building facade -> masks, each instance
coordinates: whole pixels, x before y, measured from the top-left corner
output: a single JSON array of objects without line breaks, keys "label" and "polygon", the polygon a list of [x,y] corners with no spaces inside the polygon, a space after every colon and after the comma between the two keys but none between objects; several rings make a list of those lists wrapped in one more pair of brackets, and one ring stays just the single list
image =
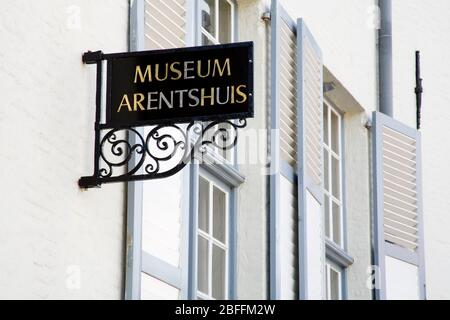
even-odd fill
[{"label": "building facade", "polygon": [[[12,299],[450,299],[450,240],[445,231],[450,227],[447,164],[450,154],[447,144],[450,96],[448,75],[450,55],[449,23],[450,6],[448,1],[364,0],[329,1],[251,0],[144,0],[5,1],[0,14],[0,80],[4,104],[0,116],[4,198],[0,205],[0,298]],[[168,178],[125,183],[103,184],[101,188],[81,189],[76,181],[93,170],[96,68],[81,62],[85,51],[124,52],[213,45],[252,40],[254,48],[254,116],[244,129],[238,129],[238,146],[225,151],[208,147],[180,172]],[[416,83],[416,51],[420,51],[420,68],[423,85],[421,127],[417,130]],[[233,135],[231,128],[224,124],[221,128]]]}]

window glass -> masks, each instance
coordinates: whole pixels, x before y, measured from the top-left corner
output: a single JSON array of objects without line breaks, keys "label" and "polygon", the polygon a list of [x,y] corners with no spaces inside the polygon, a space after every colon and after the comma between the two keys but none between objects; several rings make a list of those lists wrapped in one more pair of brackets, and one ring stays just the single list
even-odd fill
[{"label": "window glass", "polygon": [[332,268],[330,268],[330,300],[340,300],[340,277],[339,273]]},{"label": "window glass", "polygon": [[212,267],[212,294],[213,298],[218,299],[225,299],[225,285],[226,263],[226,257],[225,250],[216,245],[213,245],[212,262],[213,266]]},{"label": "window glass", "polygon": [[202,9],[201,7],[202,26],[208,33],[214,37],[215,37],[216,15],[216,1],[214,0],[203,0],[201,1]]},{"label": "window glass", "polygon": [[333,227],[333,237],[332,239],[336,244],[341,245],[341,230],[340,225],[341,227],[341,221],[340,208],[337,204],[336,202],[332,201],[332,207]]},{"label": "window glass", "polygon": [[323,132],[324,138],[324,143],[328,145],[329,145],[329,130],[328,117],[329,119],[328,112],[328,108],[325,104],[324,106],[323,115],[323,124],[324,128]]},{"label": "window glass", "polygon": [[227,299],[227,275],[228,269],[227,265],[228,257],[227,220],[229,215],[228,202],[229,192],[226,186],[217,181],[211,176],[205,174],[199,177],[199,196],[197,242],[197,283],[198,297],[204,299]]},{"label": "window glass", "polygon": [[336,113],[332,111],[331,112],[331,120],[330,118],[331,126],[331,148],[337,155],[340,152],[339,147],[340,132],[339,131],[339,119]]},{"label": "window glass", "polygon": [[342,271],[331,263],[327,262],[326,267],[326,276],[325,274],[326,282],[326,296],[327,300],[342,300]]},{"label": "window glass", "polygon": [[329,153],[327,149],[325,147],[324,152],[324,184],[325,190],[329,191],[330,190],[329,183]]},{"label": "window glass", "polygon": [[[341,179],[342,155],[338,155],[340,142],[342,138],[341,126],[339,124],[341,120],[341,115],[330,105],[325,102],[323,112],[324,122],[324,141],[323,145],[324,167],[324,191],[325,231],[326,237],[341,247],[343,246],[342,240],[343,236],[342,213],[342,200]],[[326,140],[325,136],[329,137]]]},{"label": "window glass", "polygon": [[211,40],[210,39],[210,38],[203,34],[202,37],[202,45],[213,45],[216,43],[214,42]]},{"label": "window glass", "polygon": [[228,43],[232,41],[231,37],[232,25],[231,27],[232,21],[232,13],[231,6],[229,2],[225,0],[219,0],[219,42],[222,43]]},{"label": "window glass", "polygon": [[201,42],[202,45],[210,45],[222,43],[229,43],[234,41],[233,36],[233,26],[234,6],[229,0],[200,0],[201,20],[201,33],[202,31]]},{"label": "window glass", "polygon": [[202,230],[209,233],[209,185],[208,181],[201,177],[199,179],[199,199],[198,208],[199,212],[198,217],[198,227]]},{"label": "window glass", "polygon": [[226,197],[225,193],[216,187],[214,187],[213,190],[213,237],[225,244],[225,234],[226,224],[225,220],[226,210]]},{"label": "window glass", "polygon": [[333,157],[331,157],[331,163],[332,161],[331,170],[332,170],[331,174],[332,180],[332,193],[335,198],[340,199],[340,162],[337,158]]},{"label": "window glass", "polygon": [[201,236],[198,236],[198,248],[197,275],[198,282],[197,286],[199,291],[206,293],[208,292],[208,264],[209,258],[208,241]]},{"label": "window glass", "polygon": [[325,231],[326,237],[330,238],[331,240],[330,223],[330,216],[329,201],[330,201],[328,196],[325,193],[324,198],[324,205],[325,223]]}]

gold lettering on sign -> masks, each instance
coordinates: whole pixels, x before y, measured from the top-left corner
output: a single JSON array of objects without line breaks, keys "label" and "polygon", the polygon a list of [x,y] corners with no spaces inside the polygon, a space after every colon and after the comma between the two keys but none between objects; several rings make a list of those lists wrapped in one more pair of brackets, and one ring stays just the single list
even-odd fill
[{"label": "gold lettering on sign", "polygon": [[218,73],[221,78],[225,72],[225,67],[227,70],[227,76],[231,76],[231,73],[230,60],[228,57],[223,64],[221,69],[220,63],[218,58],[214,60],[214,65],[213,70],[212,77],[215,77],[216,71],[216,69]]},{"label": "gold lettering on sign", "polygon": [[135,74],[134,83],[137,83],[138,81],[138,76],[140,80],[140,82],[145,82],[146,80],[144,79],[148,78],[148,81],[151,82],[152,80],[151,65],[148,65],[145,69],[145,71],[143,75],[140,65],[139,67],[139,64],[136,68]]},{"label": "gold lettering on sign", "polygon": [[238,96],[242,97],[242,99],[240,100],[236,100],[236,103],[244,103],[247,99],[247,94],[241,91],[241,88],[246,88],[246,85],[240,85],[236,88],[236,92]]},{"label": "gold lettering on sign", "polygon": [[171,77],[172,80],[177,80],[181,79],[182,75],[183,75],[181,71],[177,68],[176,69],[177,64],[179,67],[180,63],[181,62],[173,62],[170,67],[170,71],[178,76],[174,77]]},{"label": "gold lettering on sign", "polygon": [[130,104],[129,99],[127,94],[124,94],[121,102],[118,108],[117,112],[120,112],[122,107],[125,106],[127,107],[128,111],[132,111],[131,105]]},{"label": "gold lettering on sign", "polygon": [[158,81],[163,81],[167,80],[168,76],[168,63],[166,63],[165,66],[165,74],[163,78],[162,79],[159,73],[160,69],[160,64],[156,64],[155,67],[155,79]]},{"label": "gold lettering on sign", "polygon": [[209,76],[210,74],[211,61],[209,60],[208,59],[207,68],[207,72],[204,74],[202,74],[202,62],[200,59],[197,63],[197,73],[200,78],[205,78]]},{"label": "gold lettering on sign", "polygon": [[214,105],[215,100],[214,98],[215,88],[210,88],[210,95],[205,95],[205,88],[202,88],[200,92],[201,92],[201,101],[200,105],[203,106],[205,105],[205,100],[208,99],[210,100],[210,105]]},{"label": "gold lettering on sign", "polygon": [[[200,101],[197,95],[197,94],[199,90],[195,88],[190,90],[189,90],[188,94],[189,98],[191,101],[189,104],[190,107],[194,107],[198,106]],[[195,94],[193,93],[196,92]]]},{"label": "gold lettering on sign", "polygon": [[145,109],[145,108],[142,104],[142,103],[145,99],[145,95],[141,93],[138,93],[134,94],[134,106],[133,110],[136,111],[138,106],[140,110],[144,111]]},{"label": "gold lettering on sign", "polygon": [[[181,88],[178,84],[172,88],[170,83],[156,86],[152,92],[135,92],[140,89],[140,85],[135,86],[133,91],[123,95],[120,104],[117,109],[117,112],[126,111],[131,112],[167,110],[179,108],[191,107],[208,106],[225,107],[237,104],[243,104],[248,101],[249,95],[247,85],[240,83],[228,84],[228,79],[220,80],[221,84],[214,85],[218,80],[208,82],[214,78],[232,77],[231,64],[231,58],[215,58],[200,60],[200,59],[184,61],[170,61],[162,63],[157,63],[145,65],[136,65],[134,75],[134,84],[139,84],[155,82],[173,81],[193,79],[205,79],[200,82],[207,83],[205,87],[187,88]],[[189,86],[190,81],[186,81],[186,86]]]}]

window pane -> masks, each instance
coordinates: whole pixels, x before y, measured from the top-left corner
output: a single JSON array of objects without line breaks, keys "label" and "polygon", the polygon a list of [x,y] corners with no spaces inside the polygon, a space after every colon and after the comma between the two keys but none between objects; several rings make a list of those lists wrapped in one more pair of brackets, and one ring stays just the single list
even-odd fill
[{"label": "window pane", "polygon": [[329,153],[326,148],[325,150],[324,148],[324,184],[325,190],[330,191],[329,182]]},{"label": "window pane", "polygon": [[198,290],[204,293],[208,294],[208,261],[209,257],[208,246],[208,241],[201,236],[198,236],[198,272],[197,276],[198,280]]},{"label": "window pane", "polygon": [[332,239],[336,244],[341,245],[341,226],[340,207],[333,201],[332,207],[333,231],[333,239]]},{"label": "window pane", "polygon": [[323,116],[324,134],[324,143],[328,145],[329,144],[328,137],[328,108],[325,104],[324,107]]},{"label": "window pane", "polygon": [[212,294],[213,298],[220,299],[225,299],[225,279],[226,261],[226,257],[225,250],[213,244],[212,279]]},{"label": "window pane", "polygon": [[332,187],[332,193],[335,198],[340,199],[340,175],[339,160],[335,158],[332,155],[331,159],[332,163],[331,173]]},{"label": "window pane", "polygon": [[330,268],[330,299],[333,300],[340,300],[340,293],[339,274],[334,269]]},{"label": "window pane", "polygon": [[209,185],[208,181],[201,177],[199,179],[199,194],[198,213],[199,211],[198,218],[198,228],[208,233],[209,231]]},{"label": "window pane", "polygon": [[214,38],[215,36],[215,10],[216,12],[215,4],[215,0],[202,0],[204,1],[200,1],[200,3],[202,11],[202,24],[203,28],[207,30]]},{"label": "window pane", "polygon": [[225,0],[219,0],[219,42],[222,43],[227,43],[231,42],[232,38],[231,37],[232,28],[231,23],[231,5]]},{"label": "window pane", "polygon": [[330,214],[329,209],[330,211],[329,204],[329,198],[326,194],[324,197],[324,201],[325,208],[324,206],[325,222],[325,231],[326,237],[331,238],[330,231]]},{"label": "window pane", "polygon": [[332,150],[338,154],[339,154],[340,150],[339,149],[339,119],[337,115],[333,112],[331,112],[331,146]]},{"label": "window pane", "polygon": [[225,243],[226,227],[226,222],[225,218],[226,214],[226,194],[215,186],[213,189],[213,237],[222,242]]},{"label": "window pane", "polygon": [[214,45],[215,43],[210,40],[206,35],[202,34],[202,45]]}]

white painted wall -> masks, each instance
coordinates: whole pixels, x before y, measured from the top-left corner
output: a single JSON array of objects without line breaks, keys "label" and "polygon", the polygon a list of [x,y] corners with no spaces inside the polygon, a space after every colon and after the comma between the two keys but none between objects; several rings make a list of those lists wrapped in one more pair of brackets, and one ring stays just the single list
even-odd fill
[{"label": "white painted wall", "polygon": [[449,35],[450,25],[450,2],[445,0],[422,1],[418,0],[397,0],[393,2],[394,101],[395,117],[411,126],[415,127],[415,97],[414,93],[415,79],[415,62],[414,53],[416,49],[421,51],[421,64],[424,90],[423,97],[422,124],[422,147],[423,167],[424,221],[427,295],[427,299],[450,299],[450,257],[449,253],[450,241],[448,234],[450,227],[450,204],[449,191],[450,171],[448,167],[450,160],[450,148],[448,140],[450,136],[450,64],[450,39]]},{"label": "white painted wall", "polygon": [[99,189],[83,191],[78,188],[77,181],[82,175],[92,174],[93,158],[93,131],[95,100],[95,67],[82,65],[81,56],[84,51],[101,49],[106,52],[127,51],[128,1],[49,0],[33,1],[20,0],[2,2],[0,13],[0,76],[2,103],[0,111],[0,132],[1,192],[3,196],[0,205],[0,298],[48,299],[53,298],[119,299],[123,295],[125,196],[123,184],[106,185]]},{"label": "white painted wall", "polygon": [[[260,0],[238,0],[238,41],[254,41],[254,98],[255,118],[248,120],[247,129],[242,130],[239,134],[238,154],[240,158],[239,162],[239,169],[247,180],[238,188],[237,243],[237,299],[268,299],[268,238],[269,234],[267,226],[268,213],[267,162],[267,138],[265,129],[267,125],[267,94],[266,89],[268,85],[268,39],[269,25],[260,19],[263,13],[269,8]],[[249,150],[248,144],[251,150],[257,150],[251,157],[252,161],[244,161],[245,150]],[[253,140],[247,140],[247,147],[245,147],[245,136],[257,138]]]},{"label": "white painted wall", "polygon": [[376,0],[317,0],[313,1],[307,0],[280,0],[293,18],[303,18],[317,41],[322,50],[324,64],[342,83],[345,87],[349,89],[359,103],[368,111],[376,110],[377,103],[375,87],[377,82],[376,57],[376,30],[373,23],[373,11]]}]

